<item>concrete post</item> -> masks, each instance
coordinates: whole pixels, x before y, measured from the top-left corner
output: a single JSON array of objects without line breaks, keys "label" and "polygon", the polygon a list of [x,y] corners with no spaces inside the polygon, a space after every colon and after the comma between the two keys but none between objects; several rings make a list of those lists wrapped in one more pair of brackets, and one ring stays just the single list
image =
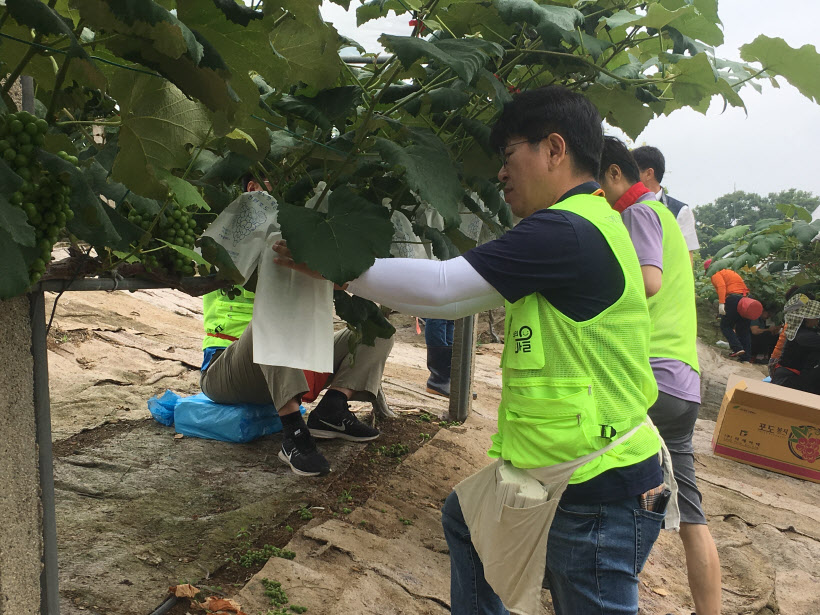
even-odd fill
[{"label": "concrete post", "polygon": [[29,296],[24,296],[0,302],[0,329],[3,333],[3,345],[0,356],[0,615],[38,615],[41,611],[40,607],[43,548],[37,442],[34,397],[34,373]]},{"label": "concrete post", "polygon": [[456,320],[455,325],[451,367],[451,391],[449,403],[449,420],[463,422],[468,418],[472,403],[472,380],[474,371],[475,351],[477,335],[476,316],[475,315]]}]

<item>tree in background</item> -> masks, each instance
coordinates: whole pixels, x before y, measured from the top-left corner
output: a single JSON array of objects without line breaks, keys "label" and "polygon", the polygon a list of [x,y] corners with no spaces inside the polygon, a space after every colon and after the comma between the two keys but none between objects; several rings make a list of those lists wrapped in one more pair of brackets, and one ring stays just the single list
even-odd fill
[{"label": "tree in background", "polygon": [[717,198],[714,202],[696,207],[696,225],[702,246],[700,253],[704,260],[714,256],[719,250],[728,245],[729,241],[715,241],[715,237],[732,227],[742,225],[753,227],[759,220],[770,219],[786,220],[784,212],[778,209],[778,205],[790,204],[812,212],[820,206],[820,197],[814,195],[810,192],[794,189],[790,189],[764,196],[743,191],[735,191]]},{"label": "tree in background", "polygon": [[[743,203],[756,202],[757,206],[742,212],[739,219],[732,219],[736,224],[714,236],[703,250],[712,261],[707,271],[696,277],[696,292],[700,300],[714,301],[715,296],[708,283],[708,278],[719,270],[728,268],[742,273],[752,296],[767,304],[783,304],[785,292],[790,286],[816,283],[820,278],[820,219],[812,220],[812,213],[818,205],[818,198],[809,193],[797,191],[770,194],[767,199],[744,193]],[[771,210],[772,203],[793,194],[808,207],[781,203]],[[769,212],[770,217],[758,218],[761,211]]]}]

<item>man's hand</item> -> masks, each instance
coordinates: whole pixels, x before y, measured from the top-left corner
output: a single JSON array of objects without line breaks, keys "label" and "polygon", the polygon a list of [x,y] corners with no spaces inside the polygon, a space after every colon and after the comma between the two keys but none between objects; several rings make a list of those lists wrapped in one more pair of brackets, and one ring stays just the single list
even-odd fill
[{"label": "man's hand", "polygon": [[[279,265],[289,268],[315,279],[326,280],[321,274],[311,269],[305,263],[297,263],[293,260],[291,252],[287,246],[286,240],[279,240],[274,243],[272,250],[277,254],[274,258],[274,262]],[[334,283],[334,289],[339,290],[346,290],[347,284],[340,286]]]},{"label": "man's hand", "polygon": [[272,250],[277,254],[274,258],[274,262],[279,265],[289,268],[308,276],[318,279],[325,279],[321,274],[311,269],[306,264],[295,262],[285,240],[279,240],[274,243]]},{"label": "man's hand", "polygon": [[720,303],[718,309],[718,313],[720,316],[724,316],[726,313],[725,309],[725,305],[724,303]]}]

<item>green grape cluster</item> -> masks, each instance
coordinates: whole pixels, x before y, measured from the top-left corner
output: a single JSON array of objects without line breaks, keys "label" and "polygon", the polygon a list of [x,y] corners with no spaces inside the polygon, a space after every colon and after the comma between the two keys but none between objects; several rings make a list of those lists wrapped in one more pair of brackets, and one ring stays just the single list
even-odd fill
[{"label": "green grape cluster", "polygon": [[[198,233],[198,226],[192,212],[174,202],[166,209],[153,229],[152,233],[153,239],[161,239],[171,244],[192,249]],[[142,258],[143,263],[149,271],[156,270],[186,276],[192,276],[195,272],[195,263],[182,254],[166,246],[162,242],[152,241],[147,252]],[[129,221],[147,231],[156,216],[149,213],[141,214],[133,208],[128,215]]]},{"label": "green grape cluster", "polygon": [[[48,126],[47,122],[24,111],[0,117],[0,156],[23,181],[18,190],[11,194],[8,200],[25,211],[29,224],[35,229],[36,247],[39,253],[29,266],[29,278],[32,285],[40,279],[50,261],[53,245],[57,241],[60,230],[75,216],[69,205],[71,196],[70,177],[64,175],[56,176],[45,170],[37,159],[37,151],[43,144]],[[76,166],[78,162],[77,158],[61,151],[58,156]]]}]

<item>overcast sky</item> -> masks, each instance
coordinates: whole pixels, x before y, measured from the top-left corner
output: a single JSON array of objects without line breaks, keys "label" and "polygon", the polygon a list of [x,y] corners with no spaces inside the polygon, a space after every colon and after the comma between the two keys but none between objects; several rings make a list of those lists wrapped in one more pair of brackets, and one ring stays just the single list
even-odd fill
[{"label": "overcast sky", "polygon": [[[724,113],[722,100],[716,98],[706,116],[687,109],[653,120],[635,142],[639,144],[655,145],[664,152],[668,164],[664,183],[672,195],[692,205],[705,204],[735,189],[766,194],[790,188],[798,188],[820,195],[820,105],[805,98],[783,79],[779,79],[781,86],[779,90],[767,85],[761,95],[748,86],[740,93],[747,106],[748,118],[743,109],[728,108]],[[816,24],[820,21],[820,3],[815,0],[791,0],[785,3],[766,0],[720,0],[720,15],[724,25],[725,44],[717,49],[718,57],[740,60],[738,46],[753,40],[759,33],[783,38],[793,47],[818,43]],[[359,2],[353,0],[349,14],[339,6],[325,2],[322,11],[326,20],[332,22],[341,33],[361,43],[370,52],[382,49],[376,40],[382,33],[409,34],[408,15],[397,17],[391,12],[389,17],[369,22],[360,28],[356,28],[355,9]]]}]

